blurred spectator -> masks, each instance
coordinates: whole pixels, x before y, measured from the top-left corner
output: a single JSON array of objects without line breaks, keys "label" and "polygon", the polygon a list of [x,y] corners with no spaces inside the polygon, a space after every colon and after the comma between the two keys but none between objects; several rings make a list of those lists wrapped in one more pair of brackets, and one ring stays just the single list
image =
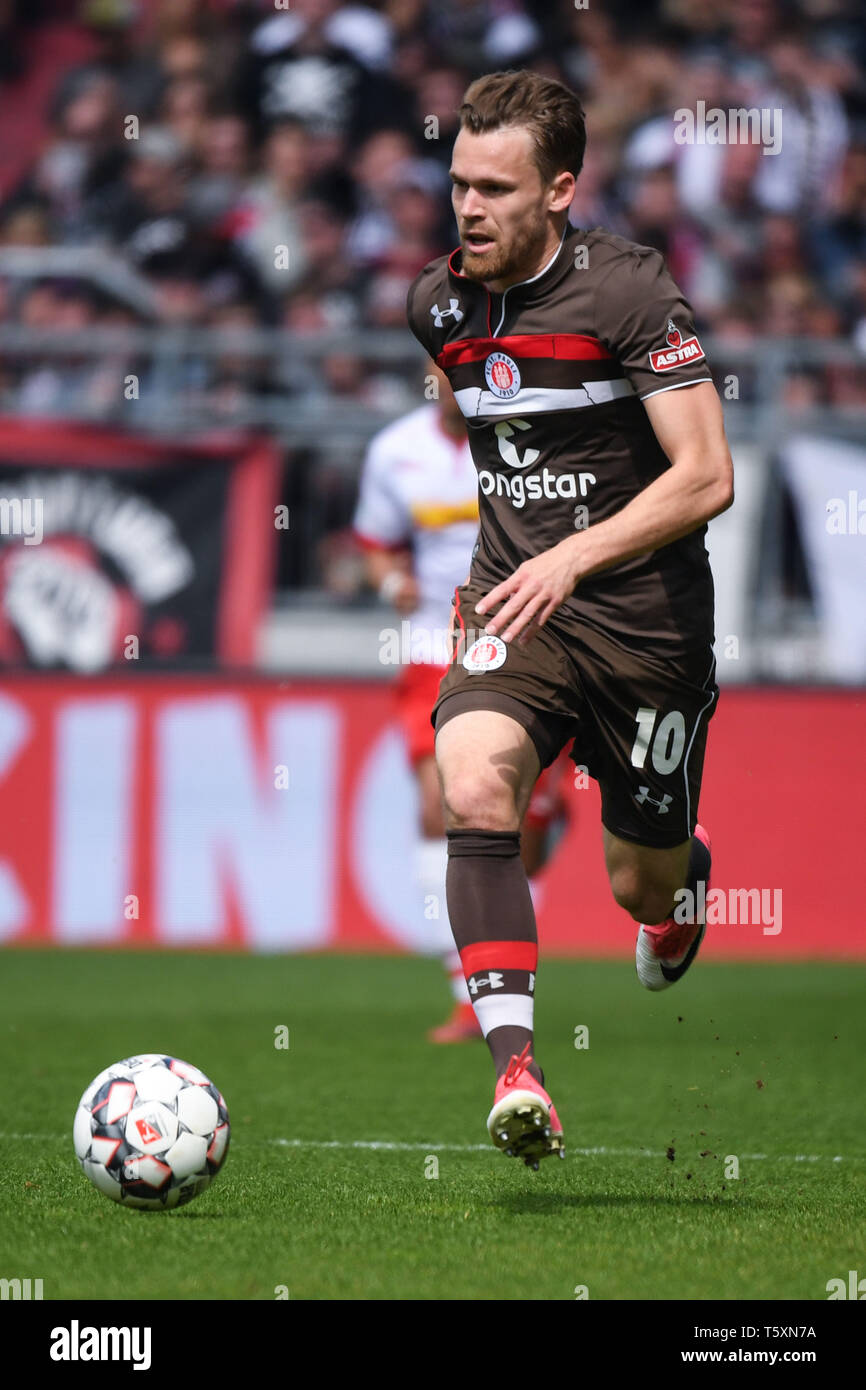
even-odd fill
[{"label": "blurred spectator", "polygon": [[450,186],[438,164],[431,160],[412,159],[400,163],[394,168],[387,191],[386,206],[390,221],[390,237],[376,261],[377,274],[387,273],[404,281],[403,311],[405,314],[405,295],[412,280],[430,260],[451,248],[440,236],[441,208],[449,196]]},{"label": "blurred spectator", "polygon": [[144,270],[157,270],[171,258],[180,254],[191,240],[192,232],[187,206],[188,175],[187,156],[177,137],[165,127],[151,127],[129,143],[128,159],[122,177],[109,189],[89,201],[84,216],[89,241],[101,243],[107,241],[114,244],[138,267]]},{"label": "blurred spectator", "polygon": [[26,247],[46,246],[52,243],[52,227],[45,202],[35,198],[22,197],[18,200],[11,202],[0,212],[0,245]]},{"label": "blurred spectator", "polygon": [[[92,64],[112,79],[118,93],[122,95],[125,113],[135,113],[140,120],[154,117],[162,87],[163,76],[158,58],[142,40],[135,23],[138,17],[137,5],[127,0],[84,0],[78,7],[81,22],[88,32],[93,44]],[[72,69],[60,90],[62,100],[66,83],[75,83],[79,77],[81,69]]]},{"label": "blurred spectator", "polygon": [[193,75],[173,78],[166,86],[160,105],[160,119],[175,136],[180,144],[189,155],[197,155],[204,149],[209,133],[207,126],[209,95],[209,87],[203,75]]},{"label": "blurred spectator", "polygon": [[[466,71],[454,66],[436,65],[431,68],[423,67],[414,77],[414,128],[419,134],[419,148],[426,157],[438,160],[447,170],[450,166],[453,143],[459,128],[459,110],[468,81]],[[435,118],[435,124],[430,121],[431,116]]]},{"label": "blurred spectator", "polygon": [[435,44],[461,66],[473,71],[522,66],[541,46],[542,34],[519,0],[439,0],[428,11],[429,33]]},{"label": "blurred spectator", "polygon": [[237,209],[237,241],[256,268],[264,284],[275,293],[283,293],[302,278],[307,267],[297,210],[299,199],[308,179],[309,141],[305,127],[298,120],[286,118],[274,123],[265,141],[262,154],[263,173],[248,186]]},{"label": "blurred spectator", "polygon": [[702,314],[709,314],[722,303],[725,297],[724,269],[715,253],[711,242],[702,236],[699,225],[684,212],[677,204],[674,171],[669,165],[648,172],[636,182],[626,210],[632,238],[642,244],[654,246],[664,254],[673,277]]},{"label": "blurred spectator", "polygon": [[846,155],[834,204],[825,217],[811,232],[811,247],[816,269],[826,285],[830,295],[847,316],[849,325],[860,342],[866,341],[866,300],[863,289],[866,266],[866,140],[851,147]]},{"label": "blurred spectator", "polygon": [[[17,408],[22,414],[36,416],[102,416],[110,405],[118,400],[122,391],[122,378],[116,358],[95,362],[91,354],[71,347],[69,351],[28,367],[22,372],[18,387]],[[99,296],[75,280],[37,284],[24,295],[19,311],[20,323],[34,328],[80,336],[86,345],[86,330],[96,322],[101,305]]]},{"label": "blurred spectator", "polygon": [[345,153],[348,140],[362,138],[366,132],[409,118],[409,94],[384,70],[373,72],[356,56],[359,50],[357,16],[355,52],[344,46],[348,25],[337,0],[295,0],[291,12],[282,12],[264,21],[253,33],[240,82],[244,104],[262,125],[288,115],[304,122],[319,146],[318,157],[320,164],[334,163]]},{"label": "blurred spectator", "polygon": [[760,105],[782,113],[780,149],[777,154],[762,157],[757,163],[755,189],[757,202],[766,210],[813,216],[834,191],[844,157],[848,135],[844,107],[837,93],[815,80],[809,48],[803,40],[788,35],[775,41],[769,50],[770,80],[761,93]]},{"label": "blurred spectator", "polygon": [[233,350],[232,337],[240,331],[255,328],[257,323],[257,311],[255,305],[242,299],[234,299],[216,307],[208,314],[207,323],[214,336],[214,346],[224,350],[213,360],[208,393],[209,407],[217,417],[235,422],[258,396],[269,388],[272,376],[271,365],[265,354],[260,357]]},{"label": "blurred spectator", "polygon": [[346,242],[348,220],[345,210],[337,203],[324,197],[310,197],[299,208],[301,237],[306,269],[304,278],[305,294],[314,296],[319,302],[322,326],[331,328],[350,327],[359,322],[362,287],[358,268],[348,252]]},{"label": "blurred spectator", "polygon": [[348,234],[348,253],[358,265],[370,264],[384,255],[395,234],[388,201],[395,169],[409,160],[413,153],[413,142],[404,130],[384,129],[369,137],[361,145],[357,156],[349,165],[356,189],[356,214]]},{"label": "blurred spectator", "polygon": [[105,70],[89,66],[77,72],[74,79],[66,82],[56,101],[53,117],[54,136],[40,156],[19,194],[34,195],[43,199],[64,240],[80,234],[82,212],[87,201],[117,178],[123,159],[120,138],[119,92],[115,81]]},{"label": "blurred spectator", "polygon": [[199,165],[190,182],[188,203],[192,216],[200,223],[209,222],[217,225],[227,235],[233,235],[235,230],[234,217],[250,174],[252,158],[248,124],[243,115],[230,109],[211,107],[208,113],[204,135],[197,152]]}]

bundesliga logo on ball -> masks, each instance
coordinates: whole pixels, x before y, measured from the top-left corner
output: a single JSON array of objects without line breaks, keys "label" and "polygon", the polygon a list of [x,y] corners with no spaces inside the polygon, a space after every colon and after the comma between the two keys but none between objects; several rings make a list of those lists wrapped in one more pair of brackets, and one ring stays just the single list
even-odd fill
[{"label": "bundesliga logo on ball", "polygon": [[500,399],[511,399],[518,393],[521,383],[520,373],[516,362],[506,354],[497,351],[488,357],[485,364],[485,379],[491,392]]}]

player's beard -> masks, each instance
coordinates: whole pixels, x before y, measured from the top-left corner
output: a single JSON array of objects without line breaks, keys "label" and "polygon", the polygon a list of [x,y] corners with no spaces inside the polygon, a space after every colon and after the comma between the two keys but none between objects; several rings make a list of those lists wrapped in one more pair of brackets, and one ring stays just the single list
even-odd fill
[{"label": "player's beard", "polygon": [[547,236],[547,223],[542,215],[532,220],[527,219],[518,226],[510,243],[506,246],[498,245],[491,250],[479,254],[474,252],[464,241],[462,245],[462,271],[470,279],[483,282],[496,281],[517,276],[519,279],[528,278],[538,269],[537,262],[542,253]]}]

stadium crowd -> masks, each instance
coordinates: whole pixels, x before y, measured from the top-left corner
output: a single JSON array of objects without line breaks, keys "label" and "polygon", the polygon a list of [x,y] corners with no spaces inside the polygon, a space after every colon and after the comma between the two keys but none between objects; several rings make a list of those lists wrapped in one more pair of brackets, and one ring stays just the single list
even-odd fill
[{"label": "stadium crowd", "polygon": [[[405,289],[421,265],[454,244],[447,171],[461,93],[474,74],[497,67],[530,65],[573,84],[586,106],[589,143],[571,219],[578,225],[600,225],[661,249],[704,325],[719,333],[866,337],[866,42],[854,0],[721,0],[648,0],[575,6],[574,0],[392,0],[356,6],[329,0],[247,3],[161,0],[149,7],[121,0],[77,6],[94,44],[91,58],[62,74],[52,102],[51,133],[0,208],[0,245],[108,247],[127,258],[153,284],[157,319],[170,324],[274,324],[301,334],[321,328],[404,326]],[[769,155],[758,143],[676,144],[674,113],[702,99],[708,108],[784,108],[781,151]],[[6,309],[23,322],[84,326],[118,312],[63,282],[39,285]]]}]

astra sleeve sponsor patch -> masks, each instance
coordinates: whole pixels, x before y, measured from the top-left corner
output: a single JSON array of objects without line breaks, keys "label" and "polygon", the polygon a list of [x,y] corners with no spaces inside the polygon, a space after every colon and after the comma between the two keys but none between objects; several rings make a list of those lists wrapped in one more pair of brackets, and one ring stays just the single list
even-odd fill
[{"label": "astra sleeve sponsor patch", "polygon": [[683,365],[703,359],[705,355],[695,334],[685,337],[670,318],[667,325],[665,348],[649,351],[649,361],[653,371],[659,373],[672,371]]}]

